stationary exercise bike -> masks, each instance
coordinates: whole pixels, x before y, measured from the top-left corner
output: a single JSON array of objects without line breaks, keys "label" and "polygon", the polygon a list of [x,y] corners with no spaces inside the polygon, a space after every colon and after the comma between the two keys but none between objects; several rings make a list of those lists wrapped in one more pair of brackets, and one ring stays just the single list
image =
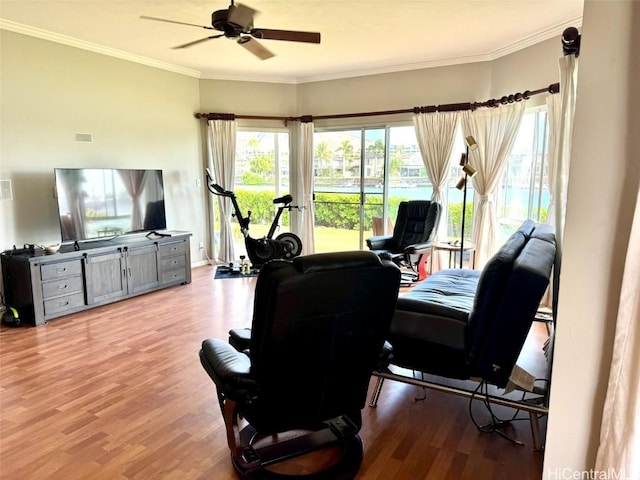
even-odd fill
[{"label": "stationary exercise bike", "polygon": [[258,239],[251,237],[249,233],[249,225],[252,212],[249,210],[247,216],[243,216],[239,206],[234,192],[226,190],[214,182],[210,170],[206,168],[207,186],[210,192],[215,195],[230,198],[234,209],[234,216],[238,219],[249,259],[254,268],[259,268],[268,261],[275,259],[291,259],[301,254],[302,248],[302,242],[298,236],[289,232],[281,233],[274,240],[273,236],[279,226],[279,221],[283,211],[299,207],[291,205],[293,197],[289,194],[274,199],[273,204],[283,204],[278,209],[266,236]]}]

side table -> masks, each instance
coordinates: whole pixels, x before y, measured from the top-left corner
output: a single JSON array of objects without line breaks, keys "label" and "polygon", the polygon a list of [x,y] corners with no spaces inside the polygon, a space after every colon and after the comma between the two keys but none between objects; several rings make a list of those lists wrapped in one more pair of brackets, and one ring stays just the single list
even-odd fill
[{"label": "side table", "polygon": [[[435,254],[439,251],[445,251],[449,253],[449,268],[458,268],[455,266],[460,264],[456,260],[457,256],[461,254],[461,247],[459,243],[453,242],[434,242],[431,247],[431,259],[429,273],[433,273],[433,259]],[[471,258],[471,268],[475,269],[475,254],[476,246],[472,243],[465,243],[463,249],[462,247],[463,252],[470,252]]]}]

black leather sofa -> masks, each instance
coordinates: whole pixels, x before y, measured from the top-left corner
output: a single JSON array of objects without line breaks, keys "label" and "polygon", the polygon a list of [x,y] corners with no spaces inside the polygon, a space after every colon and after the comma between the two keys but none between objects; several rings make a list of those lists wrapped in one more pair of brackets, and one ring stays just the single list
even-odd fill
[{"label": "black leather sofa", "polygon": [[[400,377],[387,375],[389,364],[446,378],[482,381],[501,388],[505,387],[518,358],[549,282],[556,255],[554,227],[547,225],[535,226],[534,222],[527,220],[521,226],[494,255],[481,271],[461,269],[447,269],[436,272],[407,293],[399,297],[388,337],[392,350],[377,373],[380,378],[370,405],[375,406],[384,377],[404,381]],[[408,378],[408,383],[418,384],[412,378]]]}]

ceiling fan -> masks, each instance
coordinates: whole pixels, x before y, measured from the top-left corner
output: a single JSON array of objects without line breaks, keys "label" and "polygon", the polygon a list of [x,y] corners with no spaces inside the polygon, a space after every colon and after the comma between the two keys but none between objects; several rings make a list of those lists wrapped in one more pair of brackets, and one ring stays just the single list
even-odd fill
[{"label": "ceiling fan", "polygon": [[186,48],[213,39],[223,37],[233,39],[251,53],[263,60],[273,57],[273,53],[256,40],[277,40],[320,44],[321,34],[316,32],[311,32],[254,28],[253,24],[254,16],[258,12],[250,7],[240,4],[234,4],[234,0],[232,0],[228,9],[214,11],[211,16],[211,26],[201,25],[142,15],[140,18],[145,19],[198,27],[210,30],[216,30],[223,33],[214,35],[173,47],[175,49]]}]

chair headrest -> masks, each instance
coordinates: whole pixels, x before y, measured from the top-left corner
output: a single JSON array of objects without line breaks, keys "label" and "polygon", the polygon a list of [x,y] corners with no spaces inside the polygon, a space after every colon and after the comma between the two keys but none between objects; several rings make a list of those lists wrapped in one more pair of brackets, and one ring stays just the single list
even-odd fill
[{"label": "chair headrest", "polygon": [[373,251],[347,251],[343,252],[335,252],[330,254],[322,253],[303,256],[294,258],[293,263],[298,271],[305,274],[342,269],[381,266],[382,264],[378,256]]}]

